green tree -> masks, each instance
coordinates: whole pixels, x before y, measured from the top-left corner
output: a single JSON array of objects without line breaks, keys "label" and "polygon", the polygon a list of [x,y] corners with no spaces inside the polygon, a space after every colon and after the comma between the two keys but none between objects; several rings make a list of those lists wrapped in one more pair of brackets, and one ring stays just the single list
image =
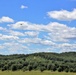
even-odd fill
[{"label": "green tree", "polygon": [[41,68],[40,66],[40,70],[42,73],[45,69],[45,67],[43,65]]},{"label": "green tree", "polygon": [[15,64],[13,64],[11,68],[12,71],[16,71],[17,69],[17,65]]},{"label": "green tree", "polygon": [[29,72],[30,71],[33,69],[32,65],[29,65],[28,68]]}]

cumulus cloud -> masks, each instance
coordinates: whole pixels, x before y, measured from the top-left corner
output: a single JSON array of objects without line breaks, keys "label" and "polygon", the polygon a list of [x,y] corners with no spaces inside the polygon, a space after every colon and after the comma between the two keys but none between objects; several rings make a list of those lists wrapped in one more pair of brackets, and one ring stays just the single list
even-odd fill
[{"label": "cumulus cloud", "polygon": [[0,40],[15,40],[20,39],[16,36],[6,35],[0,34]]},{"label": "cumulus cloud", "polygon": [[3,52],[2,54],[15,54],[18,53],[16,54],[21,53],[19,54],[26,52],[24,51],[28,50],[28,47],[22,44],[15,42],[7,42],[2,44],[1,43],[0,48]]},{"label": "cumulus cloud", "polygon": [[17,31],[10,30],[9,33],[10,35],[15,36],[24,36],[24,33]]},{"label": "cumulus cloud", "polygon": [[16,29],[27,30],[32,30],[39,31],[44,30],[42,29],[46,26],[43,25],[35,24],[28,22],[22,21],[20,21],[14,24],[8,25],[13,27],[12,28],[12,29]]},{"label": "cumulus cloud", "polygon": [[28,7],[29,6],[21,5],[21,9],[27,9]]},{"label": "cumulus cloud", "polygon": [[55,45],[55,43],[49,40],[44,40],[40,38],[26,38],[22,40],[19,41],[22,43],[28,43],[37,44],[46,45],[49,46],[47,45],[51,46]]},{"label": "cumulus cloud", "polygon": [[0,27],[0,31],[7,31],[7,29],[2,27]]},{"label": "cumulus cloud", "polygon": [[57,45],[56,49],[57,48],[60,48],[60,52],[67,52],[72,51],[76,51],[76,44],[65,43]]},{"label": "cumulus cloud", "polygon": [[28,31],[24,33],[26,35],[24,36],[36,37],[39,35],[39,32],[33,31]]},{"label": "cumulus cloud", "polygon": [[[26,21],[20,21],[13,24],[11,24],[8,26],[8,31],[6,33],[0,33],[0,41],[4,43],[2,45],[0,45],[0,49],[3,49],[5,46],[8,50],[12,50],[13,51],[13,49],[16,50],[17,49],[18,50],[18,49],[21,50],[22,47],[22,51],[24,49],[24,51],[26,51],[26,49],[23,48],[29,46],[29,49],[27,48],[28,52],[36,52],[36,51],[38,52],[40,51],[41,52],[41,51],[39,50],[40,48],[44,48],[44,50],[42,49],[42,51],[45,51],[46,52],[46,50],[51,51],[52,50],[53,51],[53,50],[60,50],[60,52],[64,52],[64,51],[76,51],[76,43],[75,40],[76,40],[76,27],[69,27],[69,26],[67,26],[66,24],[62,24],[57,22],[51,22],[51,23],[46,24],[45,26],[44,24],[35,24],[35,23],[31,23]],[[0,30],[5,30],[5,28],[2,27],[0,27]],[[9,42],[11,41],[12,43],[10,45]],[[16,46],[21,46],[18,48]],[[35,46],[35,50],[33,50]],[[9,48],[8,46],[10,46]],[[37,51],[37,50],[39,50],[39,51]],[[13,43],[13,42],[15,42]],[[13,47],[14,47],[14,48]],[[40,47],[40,48],[39,48]],[[38,49],[39,48],[39,49]],[[32,51],[31,50],[32,50]],[[36,50],[36,51],[35,50]],[[15,51],[14,52],[15,52]]]},{"label": "cumulus cloud", "polygon": [[41,40],[40,38],[25,38],[18,41],[21,43],[28,43],[39,44]]},{"label": "cumulus cloud", "polygon": [[4,47],[3,45],[0,45],[0,50],[5,48]]},{"label": "cumulus cloud", "polygon": [[69,21],[76,20],[76,9],[73,9],[73,11],[62,10],[58,11],[51,11],[47,13],[49,17],[55,19],[65,21]]},{"label": "cumulus cloud", "polygon": [[49,27],[51,30],[48,34],[50,39],[51,39],[56,42],[58,41],[59,42],[66,42],[71,40],[75,40],[76,38],[76,28],[74,27],[69,27],[66,25],[60,24],[62,25],[58,24],[55,23],[55,26],[54,24]]},{"label": "cumulus cloud", "polygon": [[6,16],[2,16],[4,17],[0,18],[0,23],[1,23],[8,22],[6,23],[10,22],[14,22],[15,21],[11,18]]},{"label": "cumulus cloud", "polygon": [[[67,25],[56,22],[52,22],[46,25],[40,25],[27,22],[18,22],[16,23],[11,25],[12,29],[26,30],[31,30],[41,32],[41,31],[46,32],[48,32],[48,35],[51,40],[56,41],[60,41],[64,42],[68,41],[72,39],[75,39],[76,37],[76,28],[74,27],[68,27]],[[27,35],[29,35],[33,36],[34,34],[38,35],[36,33],[32,32],[28,33],[30,32],[26,32]]]}]

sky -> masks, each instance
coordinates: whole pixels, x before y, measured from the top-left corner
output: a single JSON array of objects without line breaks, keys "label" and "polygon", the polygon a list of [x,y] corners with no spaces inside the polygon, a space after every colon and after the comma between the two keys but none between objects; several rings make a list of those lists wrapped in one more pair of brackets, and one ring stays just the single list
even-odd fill
[{"label": "sky", "polygon": [[65,52],[76,52],[76,0],[0,0],[0,54],[8,55],[9,54],[25,54],[41,52],[54,52],[58,53]]}]

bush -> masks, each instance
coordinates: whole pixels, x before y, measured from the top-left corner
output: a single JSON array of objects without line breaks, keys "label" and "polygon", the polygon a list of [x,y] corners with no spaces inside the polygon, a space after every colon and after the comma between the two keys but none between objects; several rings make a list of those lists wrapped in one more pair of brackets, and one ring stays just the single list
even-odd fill
[{"label": "bush", "polygon": [[29,72],[30,71],[33,69],[31,65],[29,65],[28,68]]},{"label": "bush", "polygon": [[73,72],[73,68],[70,68],[70,72]]},{"label": "bush", "polygon": [[28,70],[29,69],[25,66],[26,67],[23,67],[22,71],[24,72]]},{"label": "bush", "polygon": [[40,70],[42,73],[45,69],[46,68],[42,66],[41,68],[40,66]]},{"label": "bush", "polygon": [[15,64],[13,65],[12,65],[11,69],[12,71],[16,71],[17,69],[17,65]]},{"label": "bush", "polygon": [[3,71],[8,70],[8,66],[6,65],[2,67],[4,68],[0,69]]},{"label": "bush", "polygon": [[69,69],[65,69],[65,72],[69,72]]},{"label": "bush", "polygon": [[61,67],[59,67],[58,70],[58,72],[62,72],[63,71]]}]

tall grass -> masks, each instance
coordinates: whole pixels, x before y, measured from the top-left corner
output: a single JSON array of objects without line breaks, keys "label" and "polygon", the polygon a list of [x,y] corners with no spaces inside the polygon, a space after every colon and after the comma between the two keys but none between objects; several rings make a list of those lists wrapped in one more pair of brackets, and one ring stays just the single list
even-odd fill
[{"label": "tall grass", "polygon": [[32,72],[26,71],[27,72],[17,71],[14,72],[10,71],[3,71],[5,72],[0,71],[0,75],[76,75],[76,73],[71,73],[59,72],[61,73],[57,72],[53,72],[47,71],[42,72],[38,71],[30,71]]}]

